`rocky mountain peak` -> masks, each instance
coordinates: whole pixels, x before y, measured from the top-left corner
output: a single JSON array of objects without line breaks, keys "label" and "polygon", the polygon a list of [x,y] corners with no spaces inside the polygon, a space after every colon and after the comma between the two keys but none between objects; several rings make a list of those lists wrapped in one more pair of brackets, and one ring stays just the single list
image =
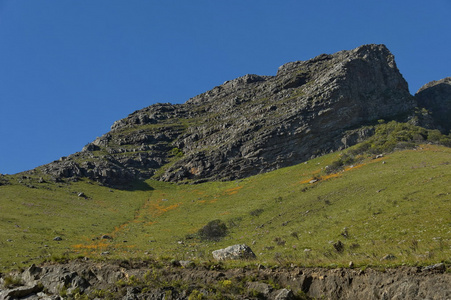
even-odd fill
[{"label": "rocky mountain peak", "polygon": [[427,109],[431,115],[434,125],[431,126],[438,128],[442,133],[447,134],[451,131],[451,118],[450,120],[451,112],[451,76],[437,81],[430,82],[421,87],[415,95],[416,98],[420,107]]},{"label": "rocky mountain peak", "polygon": [[310,60],[287,63],[280,67],[275,76],[262,76],[250,74],[234,79],[190,99],[184,104],[155,104],[135,112],[113,124],[110,132],[84,147],[83,151],[70,156],[64,160],[45,165],[41,169],[57,178],[71,178],[88,177],[108,185],[121,185],[135,179],[144,179],[153,176],[161,180],[174,182],[216,180],[230,180],[249,176],[302,162],[319,155],[344,148],[360,141],[366,135],[358,131],[361,126],[379,119],[392,119],[409,115],[416,105],[405,81],[396,66],[394,57],[384,45],[365,45],[352,50],[320,55]]}]

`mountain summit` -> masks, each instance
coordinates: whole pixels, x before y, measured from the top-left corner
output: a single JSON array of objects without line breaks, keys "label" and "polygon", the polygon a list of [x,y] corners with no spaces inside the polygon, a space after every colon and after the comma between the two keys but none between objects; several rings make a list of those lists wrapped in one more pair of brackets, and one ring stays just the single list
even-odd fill
[{"label": "mountain summit", "polygon": [[193,98],[182,104],[156,104],[135,112],[113,124],[110,131],[84,147],[82,151],[38,168],[43,172],[51,175],[57,180],[64,178],[74,179],[86,177],[107,185],[117,186],[126,184],[136,179],[145,179],[153,176],[159,180],[177,182],[198,182],[210,180],[231,180],[245,177],[300,163],[320,155],[356,144],[372,133],[362,126],[373,123],[380,119],[406,119],[418,104],[409,92],[407,83],[399,72],[392,54],[384,45],[365,45],[352,50],[320,55],[310,60],[287,63],[279,68],[275,76],[247,75],[227,82]]}]

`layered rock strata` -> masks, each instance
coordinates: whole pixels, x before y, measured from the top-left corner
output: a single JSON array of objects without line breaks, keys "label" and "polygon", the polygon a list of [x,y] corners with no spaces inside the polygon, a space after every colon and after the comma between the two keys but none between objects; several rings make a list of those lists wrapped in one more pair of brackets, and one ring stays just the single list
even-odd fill
[{"label": "layered rock strata", "polygon": [[365,45],[352,50],[320,55],[310,60],[287,63],[279,68],[275,76],[247,75],[227,82],[189,100],[183,104],[156,104],[135,112],[113,124],[111,131],[84,147],[83,151],[41,167],[40,170],[53,176],[55,180],[87,177],[107,185],[122,185],[137,179],[145,179],[154,176],[160,180],[175,182],[237,179],[300,163],[317,156],[350,146],[365,139],[372,132],[360,128],[377,120],[403,118],[412,113],[416,104],[408,89],[408,85],[397,68],[394,57],[384,45]]}]

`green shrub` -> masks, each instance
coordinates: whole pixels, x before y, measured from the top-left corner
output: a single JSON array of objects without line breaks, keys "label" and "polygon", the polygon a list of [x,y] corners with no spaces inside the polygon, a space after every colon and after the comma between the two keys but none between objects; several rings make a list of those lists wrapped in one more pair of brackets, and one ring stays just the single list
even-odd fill
[{"label": "green shrub", "polygon": [[218,219],[211,221],[206,225],[202,228],[200,229],[198,233],[200,238],[203,240],[219,241],[219,240],[227,235],[227,228],[226,224],[222,221]]},{"label": "green shrub", "polygon": [[184,154],[182,150],[176,147],[170,150],[170,154],[176,157],[183,157]]},{"label": "green shrub", "polygon": [[9,275],[7,275],[3,277],[4,283],[4,287],[7,288],[11,288],[23,285],[23,283],[20,277],[16,277]]},{"label": "green shrub", "polygon": [[192,291],[188,298],[188,300],[200,300],[205,299],[205,298],[204,294],[199,291],[195,289],[195,290]]},{"label": "green shrub", "polygon": [[407,123],[401,123],[394,121],[386,123],[380,123],[375,126],[375,134],[366,141],[351,149],[346,152],[347,157],[343,157],[332,163],[327,171],[329,173],[339,172],[343,166],[354,163],[354,161],[347,161],[347,159],[357,157],[355,156],[364,154],[371,155],[392,152],[396,150],[412,149],[421,144],[427,142],[447,146],[451,146],[451,136],[444,135],[438,130],[430,130]]},{"label": "green shrub", "polygon": [[342,170],[344,166],[351,165],[356,162],[356,159],[353,153],[347,153],[343,154],[339,159],[331,163],[328,167],[326,171],[327,175],[328,174],[336,173]]},{"label": "green shrub", "polygon": [[252,216],[258,216],[263,213],[264,210],[262,209],[254,209],[256,210],[252,210],[249,214]]}]

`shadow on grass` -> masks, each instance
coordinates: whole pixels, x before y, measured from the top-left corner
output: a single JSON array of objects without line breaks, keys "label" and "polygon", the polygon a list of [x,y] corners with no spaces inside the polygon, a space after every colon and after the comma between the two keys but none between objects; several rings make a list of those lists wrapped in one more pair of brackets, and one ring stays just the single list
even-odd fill
[{"label": "shadow on grass", "polygon": [[133,181],[135,182],[131,182],[131,183],[121,187],[118,187],[118,189],[129,191],[149,191],[154,190],[154,188],[144,181]]}]

